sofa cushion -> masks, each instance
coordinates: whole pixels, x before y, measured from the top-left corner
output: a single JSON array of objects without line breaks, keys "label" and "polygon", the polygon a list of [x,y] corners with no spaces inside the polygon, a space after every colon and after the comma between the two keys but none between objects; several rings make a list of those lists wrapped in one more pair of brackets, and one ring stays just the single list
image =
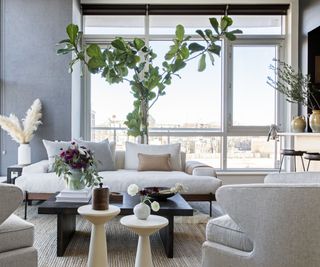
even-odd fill
[{"label": "sofa cushion", "polygon": [[34,226],[30,223],[29,223],[24,220],[13,214],[6,221],[0,225],[0,253],[3,252],[17,249],[27,247],[33,246],[34,238]]},{"label": "sofa cushion", "polygon": [[95,159],[97,162],[97,170],[100,171],[111,171],[115,170],[115,165],[110,146],[108,139],[105,140],[101,142],[94,142],[75,139],[75,141],[79,146],[83,146],[92,151]]},{"label": "sofa cushion", "polygon": [[[173,187],[176,183],[180,183],[187,187],[187,194],[205,194],[214,193],[221,185],[221,180],[208,176],[195,176],[189,175],[183,172],[175,171],[170,172],[150,171],[140,172],[136,170],[127,170],[121,169],[116,171],[112,171],[98,172],[103,178],[103,183],[109,187],[111,191],[118,192],[125,192],[130,184],[135,183],[141,187],[154,186],[159,186]],[[38,193],[54,193],[60,191],[65,188],[65,183],[63,178],[59,178],[55,173],[34,173],[23,175],[16,180],[16,185],[29,192]]]},{"label": "sofa cushion", "polygon": [[43,140],[43,143],[45,147],[49,161],[48,172],[53,172],[53,165],[55,161],[55,157],[59,155],[61,153],[61,149],[66,150],[71,145],[71,141],[55,141]]},{"label": "sofa cushion", "polygon": [[171,171],[170,154],[157,155],[153,155],[138,153],[139,163],[138,167],[138,171]]},{"label": "sofa cushion", "polygon": [[170,154],[171,156],[171,164],[172,170],[179,171],[183,170],[182,169],[181,160],[180,144],[160,145],[155,145],[137,144],[129,142],[126,142],[125,161],[125,169],[132,170],[137,170],[139,162],[138,157],[138,153],[149,154],[153,155],[166,154]]},{"label": "sofa cushion", "polygon": [[220,217],[210,220],[207,225],[206,230],[206,236],[207,240],[240,250],[249,252],[253,250],[253,245],[251,241],[241,230],[237,224],[228,216],[230,215],[225,215]]}]

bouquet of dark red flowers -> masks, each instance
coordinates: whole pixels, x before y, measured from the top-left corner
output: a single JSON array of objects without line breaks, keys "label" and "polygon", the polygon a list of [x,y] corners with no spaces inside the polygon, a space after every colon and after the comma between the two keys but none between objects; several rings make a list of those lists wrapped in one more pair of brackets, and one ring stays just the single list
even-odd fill
[{"label": "bouquet of dark red flowers", "polygon": [[[57,175],[60,176],[63,174],[65,178],[68,182],[69,187],[73,189],[81,189],[85,187],[85,186],[92,187],[99,184],[102,178],[98,175],[97,168],[97,163],[92,152],[84,146],[79,146],[73,141],[70,146],[65,150],[61,149],[60,155],[55,157],[54,170]],[[71,185],[70,187],[70,183],[73,179],[77,184],[77,186]],[[76,176],[79,179],[75,179]]]}]

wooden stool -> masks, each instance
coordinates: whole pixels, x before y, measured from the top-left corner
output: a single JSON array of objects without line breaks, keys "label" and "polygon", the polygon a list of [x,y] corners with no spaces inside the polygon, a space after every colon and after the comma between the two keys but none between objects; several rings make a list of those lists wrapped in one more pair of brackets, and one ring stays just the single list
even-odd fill
[{"label": "wooden stool", "polygon": [[310,162],[313,161],[320,161],[320,153],[305,153],[304,156],[304,158],[308,160],[307,171],[309,170]]},{"label": "wooden stool", "polygon": [[298,151],[291,149],[282,149],[280,153],[281,155],[281,162],[279,170],[279,174],[281,171],[281,170],[283,162],[285,156],[289,156],[292,157],[293,155],[294,159],[295,170],[296,172],[296,156],[300,156],[302,164],[303,169],[305,172],[304,160],[303,162],[303,157],[302,157],[305,152],[306,154],[306,151]]}]

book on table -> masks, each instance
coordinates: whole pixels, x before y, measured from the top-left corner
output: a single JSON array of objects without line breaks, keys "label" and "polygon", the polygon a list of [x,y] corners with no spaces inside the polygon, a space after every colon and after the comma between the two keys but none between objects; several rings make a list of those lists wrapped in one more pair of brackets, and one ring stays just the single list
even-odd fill
[{"label": "book on table", "polygon": [[73,190],[65,189],[60,192],[56,197],[56,202],[76,202],[87,203],[90,201],[92,194],[92,190],[88,188],[84,188],[86,189],[78,190]]}]

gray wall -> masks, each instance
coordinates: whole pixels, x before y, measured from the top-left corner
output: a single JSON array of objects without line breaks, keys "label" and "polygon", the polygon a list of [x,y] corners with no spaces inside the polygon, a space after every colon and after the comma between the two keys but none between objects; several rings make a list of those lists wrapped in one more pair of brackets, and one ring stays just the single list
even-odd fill
[{"label": "gray wall", "polygon": [[[46,158],[46,154],[41,139],[58,140],[71,140],[71,85],[72,87],[71,76],[67,71],[67,64],[72,56],[57,56],[55,44],[60,40],[65,38],[65,28],[73,19],[73,0],[2,0],[1,6],[1,106],[1,113],[7,115],[14,113],[20,118],[24,116],[34,99],[39,98],[43,105],[43,122],[31,143],[32,151],[32,162]],[[17,144],[1,129],[1,174],[5,173],[7,166],[17,163]]]},{"label": "gray wall", "polygon": [[300,0],[300,7],[299,5],[300,13],[300,50],[299,48],[300,54],[300,58],[299,56],[301,70],[305,73],[307,73],[307,69],[308,43],[307,36],[308,32],[320,26],[320,0]]}]

